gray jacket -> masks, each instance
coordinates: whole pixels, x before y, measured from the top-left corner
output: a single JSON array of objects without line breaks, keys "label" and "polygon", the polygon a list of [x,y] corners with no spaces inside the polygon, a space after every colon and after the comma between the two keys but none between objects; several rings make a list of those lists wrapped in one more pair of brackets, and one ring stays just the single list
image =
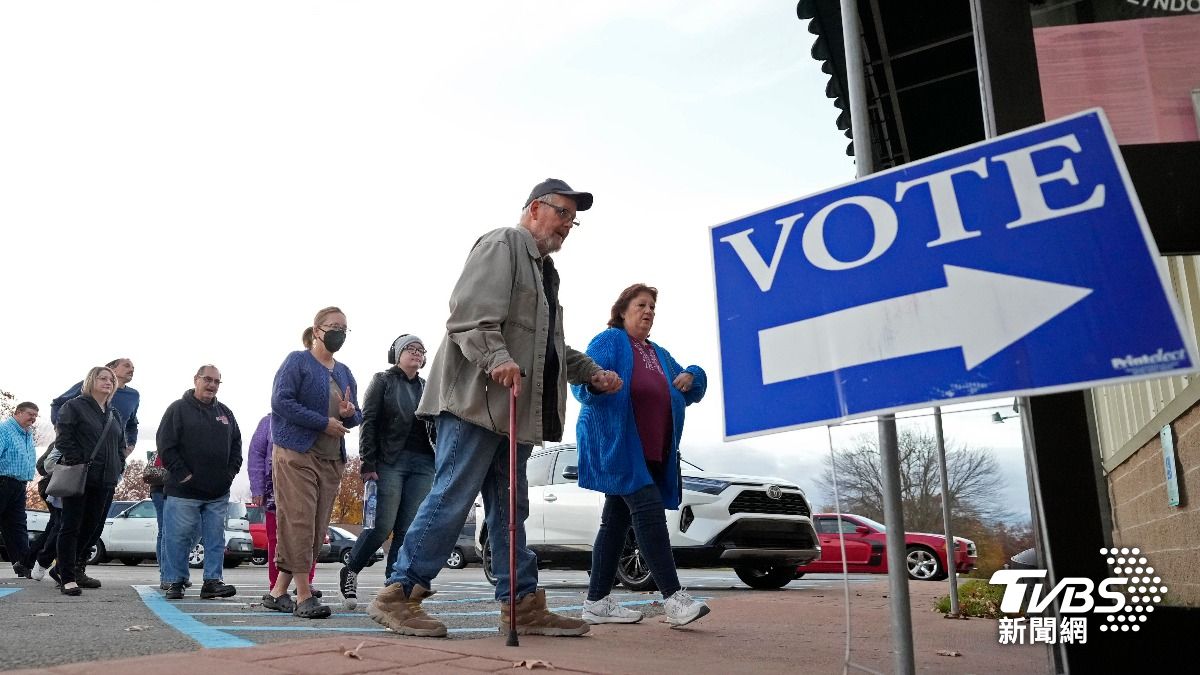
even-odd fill
[{"label": "gray jacket", "polygon": [[[548,331],[549,310],[542,277],[543,259],[530,232],[520,226],[495,229],[476,241],[451,296],[447,332],[437,352],[417,414],[432,417],[446,410],[462,419],[502,435],[508,435],[508,389],[492,381],[488,374],[495,367],[512,359],[526,372],[517,406],[517,441],[534,445],[562,438],[543,438],[542,387]],[[558,378],[558,429],[565,427],[566,383],[585,384],[600,367],[583,353],[566,346],[562,328],[562,309],[559,305],[553,340],[562,365]]]}]

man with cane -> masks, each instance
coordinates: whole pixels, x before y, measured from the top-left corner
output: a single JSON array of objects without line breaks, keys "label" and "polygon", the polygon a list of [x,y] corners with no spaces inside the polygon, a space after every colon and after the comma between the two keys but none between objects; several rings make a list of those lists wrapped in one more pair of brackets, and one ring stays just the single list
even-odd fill
[{"label": "man with cane", "polygon": [[[406,535],[386,585],[367,610],[372,619],[400,634],[419,636],[446,636],[446,626],[424,612],[421,606],[453,545],[477,494],[483,493],[496,585],[496,598],[503,603],[498,630],[508,633],[513,614],[516,634],[582,635],[590,629],[585,622],[550,612],[538,583],[536,555],[526,546],[524,522],[529,514],[526,464],[534,445],[562,439],[567,383],[587,384],[597,393],[611,393],[623,386],[619,377],[565,344],[558,301],[559,277],[551,258],[575,226],[575,214],[591,207],[593,199],[590,193],[574,191],[562,180],[548,179],[535,187],[525,202],[518,227],[494,229],[475,242],[452,294],[446,332],[435,359],[417,415],[433,418],[437,426],[434,483]],[[510,471],[510,393],[514,402],[516,472]],[[515,504],[515,536],[510,553],[510,497]],[[510,595],[510,554],[515,558],[515,597]]]}]

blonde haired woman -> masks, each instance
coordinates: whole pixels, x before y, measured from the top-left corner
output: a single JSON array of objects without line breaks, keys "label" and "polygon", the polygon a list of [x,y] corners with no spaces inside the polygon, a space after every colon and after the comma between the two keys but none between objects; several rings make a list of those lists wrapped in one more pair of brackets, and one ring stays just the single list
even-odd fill
[{"label": "blonde haired woman", "polygon": [[[271,591],[262,597],[265,608],[292,613],[299,618],[327,618],[332,611],[314,596],[307,575],[323,543],[346,459],[344,435],[363,420],[357,401],[357,384],[349,368],[333,356],[343,345],[349,330],[345,314],[337,307],[327,307],[319,311],[301,337],[306,349],[289,354],[275,375],[272,398],[272,479],[276,506],[277,536],[275,559],[279,574]],[[287,595],[291,581],[296,581],[296,602]]]},{"label": "blonde haired woman", "polygon": [[81,394],[63,405],[56,426],[56,447],[61,452],[60,465],[88,464],[84,493],[80,495],[62,498],[62,524],[57,547],[57,568],[50,573],[60,582],[61,593],[76,597],[82,593],[76,567],[77,559],[88,555],[83,549],[104,524],[106,507],[124,470],[126,441],[124,429],[125,423],[120,414],[110,403],[117,386],[117,376],[110,367],[93,367],[84,378]]}]

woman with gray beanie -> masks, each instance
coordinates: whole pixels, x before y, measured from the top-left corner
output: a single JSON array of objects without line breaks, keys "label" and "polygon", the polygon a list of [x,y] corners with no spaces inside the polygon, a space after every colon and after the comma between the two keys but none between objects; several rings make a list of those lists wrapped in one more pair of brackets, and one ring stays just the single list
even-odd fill
[{"label": "woman with gray beanie", "polygon": [[389,369],[375,374],[367,388],[362,409],[363,419],[360,435],[361,474],[364,481],[376,481],[376,511],[373,526],[362,531],[351,552],[349,563],[340,570],[340,588],[347,610],[357,606],[357,576],[390,533],[393,537],[384,571],[385,579],[395,561],[399,547],[421,503],[430,491],[434,475],[434,459],[431,426],[415,415],[426,382],[417,373],[426,364],[426,350],[421,340],[413,335],[403,334],[394,341],[388,351]]}]

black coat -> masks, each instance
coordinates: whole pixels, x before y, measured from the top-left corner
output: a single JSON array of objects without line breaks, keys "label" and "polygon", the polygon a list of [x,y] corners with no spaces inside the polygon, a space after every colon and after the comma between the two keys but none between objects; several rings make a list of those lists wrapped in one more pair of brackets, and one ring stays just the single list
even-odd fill
[{"label": "black coat", "polygon": [[[119,411],[110,404],[104,412],[92,396],[84,394],[69,401],[62,407],[56,427],[56,446],[62,454],[59,465],[73,465],[88,461],[95,449],[95,454],[89,462],[87,484],[109,488],[116,487],[125,466],[125,423]],[[101,442],[100,435],[107,425],[107,430]],[[107,423],[111,415],[112,423]]]},{"label": "black coat", "polygon": [[193,390],[188,390],[165,411],[157,432],[157,449],[168,474],[164,493],[169,497],[203,500],[213,500],[226,495],[242,464],[242,440],[239,427],[231,410],[215,399],[212,404],[205,404],[196,399]]},{"label": "black coat", "polygon": [[[411,379],[398,367],[393,367],[388,370],[374,375],[367,389],[363,404],[363,421],[360,434],[360,453],[363,473],[376,472],[378,463],[395,463],[402,451],[433,453],[429,438],[432,427],[415,415],[426,382],[418,376]],[[414,425],[418,425],[413,439]]]}]

